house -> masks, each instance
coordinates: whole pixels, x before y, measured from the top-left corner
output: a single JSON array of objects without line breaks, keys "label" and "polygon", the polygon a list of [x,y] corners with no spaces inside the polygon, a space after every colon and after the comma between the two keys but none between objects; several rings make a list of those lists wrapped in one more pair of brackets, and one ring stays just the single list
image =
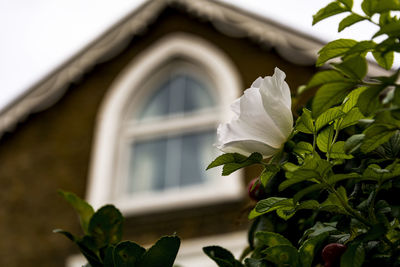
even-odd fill
[{"label": "house", "polygon": [[218,171],[203,171],[218,153],[213,147],[216,126],[230,117],[229,104],[259,76],[272,75],[275,66],[285,71],[288,83],[293,91],[308,80],[316,70],[313,66],[316,53],[322,44],[317,40],[298,33],[276,22],[212,0],[152,0],[145,3],[80,52],[17,100],[0,114],[0,183],[3,191],[0,197],[1,210],[0,231],[3,240],[0,244],[0,265],[9,267],[24,266],[75,266],[77,249],[63,237],[52,233],[52,229],[59,227],[79,234],[78,220],[69,205],[56,194],[58,189],[71,191],[86,199],[97,208],[106,203],[113,203],[126,215],[124,239],[130,239],[144,245],[154,242],[158,237],[176,232],[183,240],[181,263],[185,266],[203,266],[200,246],[217,244],[239,250],[245,246],[244,231],[248,228],[247,214],[249,203],[244,184],[258,172],[251,169],[222,178]]}]

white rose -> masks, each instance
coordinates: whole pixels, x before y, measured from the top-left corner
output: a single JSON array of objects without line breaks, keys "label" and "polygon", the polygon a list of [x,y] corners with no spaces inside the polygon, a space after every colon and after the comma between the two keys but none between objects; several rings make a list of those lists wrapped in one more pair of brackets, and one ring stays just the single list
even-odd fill
[{"label": "white rose", "polygon": [[256,79],[250,88],[244,91],[244,95],[235,101],[230,107],[236,115],[230,122],[219,125],[217,132],[218,137],[218,141],[216,145],[221,151],[228,153],[238,153],[247,156],[254,152],[258,152],[262,154],[264,158],[268,158],[278,151],[287,140],[293,129],[293,118],[291,110],[291,99],[289,85],[284,81],[286,74],[276,67],[274,75]]}]

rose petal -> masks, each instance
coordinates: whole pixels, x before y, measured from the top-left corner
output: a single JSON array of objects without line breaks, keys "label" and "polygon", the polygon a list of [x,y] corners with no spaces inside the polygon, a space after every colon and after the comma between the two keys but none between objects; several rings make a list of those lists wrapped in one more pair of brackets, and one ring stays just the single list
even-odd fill
[{"label": "rose petal", "polygon": [[279,148],[285,140],[286,138],[279,129],[266,111],[265,111],[259,90],[255,88],[250,88],[245,91],[243,96],[240,99],[240,113],[238,118],[233,120],[229,123],[221,125],[218,130],[219,140],[220,143],[226,143],[234,141],[247,140],[253,140],[262,142],[272,147]]},{"label": "rose petal", "polygon": [[251,153],[256,152],[262,154],[264,158],[268,158],[275,154],[278,149],[271,147],[264,143],[252,140],[243,140],[239,141],[235,141],[227,143],[217,148],[226,153],[239,153],[246,156],[250,156]]}]

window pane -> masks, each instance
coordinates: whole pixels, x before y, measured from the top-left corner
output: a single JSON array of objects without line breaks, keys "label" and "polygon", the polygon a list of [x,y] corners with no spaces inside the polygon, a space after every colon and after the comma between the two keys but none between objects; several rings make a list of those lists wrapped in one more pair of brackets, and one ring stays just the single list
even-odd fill
[{"label": "window pane", "polygon": [[169,79],[158,88],[140,113],[139,118],[140,120],[145,119],[179,114],[180,113],[191,112],[214,106],[215,102],[207,87],[203,84],[189,76],[185,75],[176,75]]},{"label": "window pane", "polygon": [[186,80],[186,87],[184,103],[184,110],[187,112],[198,110],[215,106],[215,101],[207,88],[196,80],[188,76]]},{"label": "window pane", "polygon": [[207,162],[213,159],[213,147],[212,145],[215,141],[215,131],[201,133],[197,133],[183,136],[182,153],[183,157],[182,158],[180,181],[180,186],[190,185],[205,182],[208,174],[205,170],[207,166]]},{"label": "window pane", "polygon": [[215,140],[215,129],[210,130],[197,133],[192,133],[171,137],[164,137],[148,141],[136,142],[133,146],[128,188],[129,193],[152,191],[158,191],[168,188],[181,187],[203,183],[210,179],[213,173],[204,171],[208,162],[213,156],[214,150],[212,145]]}]

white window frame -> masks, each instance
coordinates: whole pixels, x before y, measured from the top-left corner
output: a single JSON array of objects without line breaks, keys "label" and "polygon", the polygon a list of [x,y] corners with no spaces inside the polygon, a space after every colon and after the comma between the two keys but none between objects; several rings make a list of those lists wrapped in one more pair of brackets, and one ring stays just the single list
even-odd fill
[{"label": "white window frame", "polygon": [[[126,166],[122,159],[127,158],[126,151],[127,139],[120,135],[127,128],[126,119],[132,108],[137,110],[148,92],[141,90],[151,83],[155,73],[163,66],[176,59],[181,59],[194,65],[203,73],[211,79],[220,109],[212,122],[216,125],[219,121],[227,121],[232,115],[228,106],[242,93],[240,77],[234,65],[223,52],[208,42],[196,36],[180,33],[175,33],[163,38],[143,52],[125,68],[112,85],[103,102],[97,119],[87,191],[87,200],[96,208],[108,203],[115,204],[125,215],[138,214],[192,206],[200,204],[208,204],[237,199],[243,196],[242,190],[243,186],[242,175],[240,171],[218,179],[217,184],[209,184],[202,186],[167,190],[162,194],[141,194],[137,197],[126,197],[120,192],[123,173]],[[211,121],[205,114],[203,121],[204,125],[209,125]],[[190,127],[202,127],[201,120]]]}]

